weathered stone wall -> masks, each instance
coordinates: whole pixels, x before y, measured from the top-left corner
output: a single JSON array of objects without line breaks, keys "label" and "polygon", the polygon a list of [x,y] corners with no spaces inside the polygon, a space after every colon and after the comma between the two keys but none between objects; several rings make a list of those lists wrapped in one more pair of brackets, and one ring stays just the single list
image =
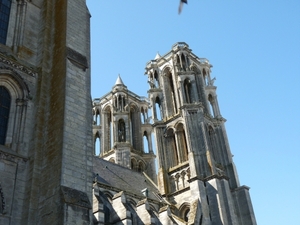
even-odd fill
[{"label": "weathered stone wall", "polygon": [[[1,187],[6,204],[4,209],[5,213],[0,215],[0,221],[6,222],[10,220],[11,224],[87,224],[91,223],[92,177],[92,123],[90,89],[90,33],[89,23],[90,17],[85,0],[35,0],[29,1],[21,0],[12,2],[9,26],[6,46],[0,47],[5,59],[15,62],[9,64],[5,61],[0,61],[0,80],[6,82],[14,81],[23,95],[19,94],[13,101],[19,98],[23,99],[24,105],[21,111],[19,106],[12,108],[10,119],[15,118],[16,123],[9,123],[8,136],[5,146],[0,146],[1,155],[0,166]],[[4,68],[1,64],[7,64]],[[10,70],[6,72],[2,69]],[[20,123],[20,127],[15,126]]]}]

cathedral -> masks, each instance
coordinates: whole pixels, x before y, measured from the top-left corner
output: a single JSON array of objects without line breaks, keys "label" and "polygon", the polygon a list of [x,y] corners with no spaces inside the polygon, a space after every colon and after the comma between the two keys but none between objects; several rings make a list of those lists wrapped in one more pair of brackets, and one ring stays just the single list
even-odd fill
[{"label": "cathedral", "polygon": [[211,76],[211,64],[207,59],[198,57],[185,42],[176,42],[164,56],[158,54],[146,64],[145,73],[150,87],[145,92],[146,97],[142,97],[128,89],[121,76],[117,76],[111,90],[103,90],[104,96],[91,100],[90,45],[90,14],[85,0],[0,0],[0,224],[22,225],[43,224],[85,225],[118,224],[137,225],[141,224],[184,225],[257,225],[249,192],[249,187],[240,184],[226,133],[225,122],[219,107],[214,80]]}]

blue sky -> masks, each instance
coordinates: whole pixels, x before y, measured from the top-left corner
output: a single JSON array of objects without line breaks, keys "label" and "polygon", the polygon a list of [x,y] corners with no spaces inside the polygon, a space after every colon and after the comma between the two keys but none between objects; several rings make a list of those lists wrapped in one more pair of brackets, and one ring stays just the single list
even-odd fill
[{"label": "blue sky", "polygon": [[222,116],[227,119],[226,125],[229,142],[237,168],[241,184],[249,186],[258,225],[299,225],[300,199],[300,72],[300,0],[280,0],[248,1],[226,0],[190,0],[179,16],[177,12],[179,0],[130,0],[126,1],[112,0],[86,0],[91,14],[92,80],[92,98],[98,98],[110,91],[119,73],[129,89],[139,95],[147,96],[148,85],[144,70],[146,63],[155,57],[156,53],[164,54],[171,50],[172,45],[177,42],[186,42],[197,56],[207,58],[213,66],[211,76],[216,77],[217,95]]}]

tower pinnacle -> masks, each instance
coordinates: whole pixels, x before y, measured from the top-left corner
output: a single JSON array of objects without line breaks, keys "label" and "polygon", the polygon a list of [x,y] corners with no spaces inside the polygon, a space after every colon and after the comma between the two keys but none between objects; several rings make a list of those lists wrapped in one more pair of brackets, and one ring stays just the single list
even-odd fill
[{"label": "tower pinnacle", "polygon": [[120,74],[119,74],[117,79],[115,83],[115,85],[124,85],[124,84],[120,76]]}]

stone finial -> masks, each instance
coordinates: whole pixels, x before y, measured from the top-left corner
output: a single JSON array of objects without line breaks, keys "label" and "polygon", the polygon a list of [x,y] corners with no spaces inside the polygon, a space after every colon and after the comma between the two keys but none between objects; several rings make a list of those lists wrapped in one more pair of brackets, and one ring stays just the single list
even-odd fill
[{"label": "stone finial", "polygon": [[157,59],[161,58],[161,55],[159,53],[158,51],[154,59],[156,60]]},{"label": "stone finial", "polygon": [[120,76],[120,74],[119,74],[117,79],[115,83],[115,85],[124,85],[124,84]]}]

